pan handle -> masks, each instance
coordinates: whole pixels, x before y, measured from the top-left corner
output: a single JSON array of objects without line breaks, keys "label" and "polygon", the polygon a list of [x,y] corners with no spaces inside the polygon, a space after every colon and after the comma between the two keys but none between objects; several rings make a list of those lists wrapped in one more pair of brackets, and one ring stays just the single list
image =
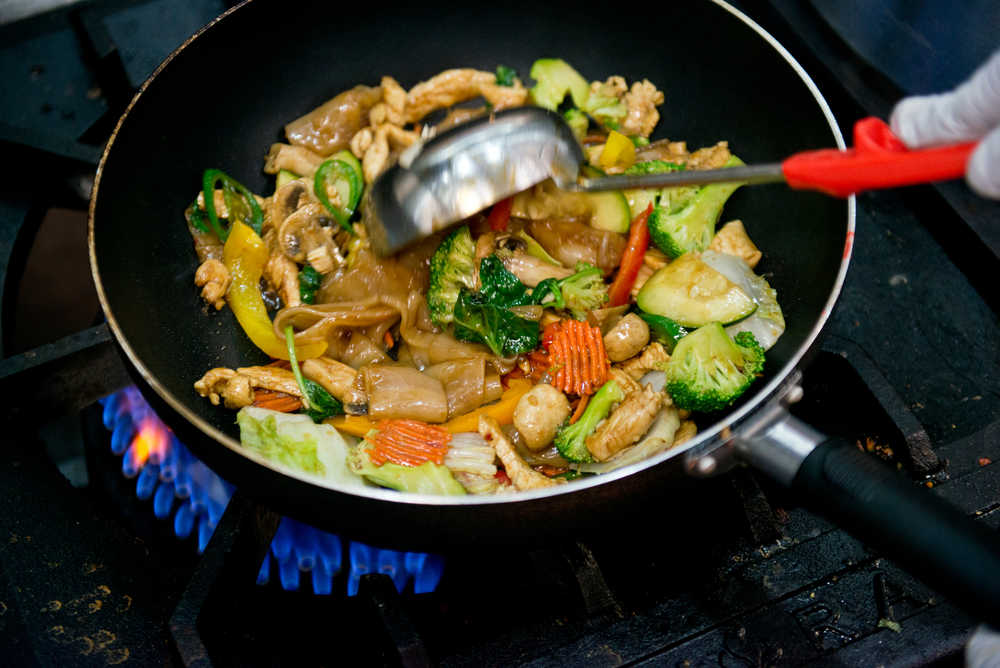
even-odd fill
[{"label": "pan handle", "polygon": [[917,486],[870,455],[863,453],[843,438],[832,437],[819,444],[805,457],[791,484],[813,509],[828,516],[870,544],[878,547],[893,559],[959,605],[995,627],[1000,628],[1000,535],[965,515],[955,507],[927,490]]}]

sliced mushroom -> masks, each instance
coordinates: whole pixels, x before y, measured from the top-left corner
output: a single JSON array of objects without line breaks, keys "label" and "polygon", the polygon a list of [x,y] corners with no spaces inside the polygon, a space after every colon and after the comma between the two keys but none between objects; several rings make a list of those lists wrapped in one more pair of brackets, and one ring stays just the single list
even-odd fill
[{"label": "sliced mushroom", "polygon": [[298,263],[305,263],[312,252],[320,248],[326,248],[331,258],[335,258],[338,265],[341,257],[333,239],[335,221],[330,218],[321,204],[317,202],[308,202],[286,217],[278,229],[278,242],[283,253],[288,257]]},{"label": "sliced mushroom", "polygon": [[271,201],[270,212],[270,219],[273,226],[280,228],[283,222],[293,213],[309,201],[310,187],[305,179],[297,179],[287,183],[277,190]]}]

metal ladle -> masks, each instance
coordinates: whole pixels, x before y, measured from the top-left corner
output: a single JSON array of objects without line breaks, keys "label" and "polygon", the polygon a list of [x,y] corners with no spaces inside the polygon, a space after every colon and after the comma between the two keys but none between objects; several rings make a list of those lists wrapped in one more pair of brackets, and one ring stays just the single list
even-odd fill
[{"label": "metal ladle", "polygon": [[781,162],[706,170],[689,170],[637,175],[622,174],[583,179],[578,176],[585,159],[582,148],[560,115],[539,107],[521,107],[500,112],[457,126],[405,150],[397,163],[382,174],[365,193],[363,217],[373,249],[382,256],[392,254],[414,242],[549,178],[562,190],[595,191],[658,188],[724,182],[755,184],[786,181],[790,187],[813,189],[842,197],[863,190],[929,182],[961,176],[975,143],[910,151],[879,118],[864,118],[854,126],[855,147],[847,150],[825,149],[797,153]]}]

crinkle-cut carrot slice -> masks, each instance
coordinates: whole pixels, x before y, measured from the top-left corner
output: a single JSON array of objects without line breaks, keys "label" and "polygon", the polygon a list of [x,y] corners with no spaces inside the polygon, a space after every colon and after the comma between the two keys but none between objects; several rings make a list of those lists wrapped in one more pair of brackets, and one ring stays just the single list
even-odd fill
[{"label": "crinkle-cut carrot slice", "polygon": [[397,420],[384,420],[378,424],[376,434],[369,440],[373,446],[369,453],[371,461],[378,466],[390,461],[397,464],[412,466],[417,466],[427,461],[442,465],[451,440],[451,432],[442,427],[407,418]]},{"label": "crinkle-cut carrot slice", "polygon": [[542,344],[548,355],[532,357],[532,377],[536,376],[539,366],[555,371],[548,374],[550,384],[567,394],[586,395],[594,394],[607,379],[610,367],[600,330],[584,322],[575,320],[563,320],[548,326],[542,335]]}]

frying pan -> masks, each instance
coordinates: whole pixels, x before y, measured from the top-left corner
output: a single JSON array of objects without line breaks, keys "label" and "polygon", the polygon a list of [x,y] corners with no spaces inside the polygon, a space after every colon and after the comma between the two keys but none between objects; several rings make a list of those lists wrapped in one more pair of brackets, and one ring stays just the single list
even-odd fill
[{"label": "frying pan", "polygon": [[[830,110],[808,75],[772,37],[730,6],[709,0],[628,7],[628,13],[594,17],[577,5],[486,3],[442,10],[427,4],[381,12],[356,4],[255,0],[229,11],[179,48],[145,83],[121,119],[101,160],[90,207],[90,249],[93,275],[106,316],[131,371],[146,397],[195,453],[245,493],[306,522],[387,547],[438,550],[447,545],[515,543],[650,520],[649,498],[696,475],[722,471],[738,457],[801,491],[807,501],[829,513],[980,616],[1000,623],[1000,548],[996,536],[837,439],[829,439],[791,417],[784,406],[802,394],[796,380],[837,298],[847,269],[854,229],[854,202],[774,186],[740,189],[727,206],[727,218],[741,218],[766,256],[761,269],[779,294],[789,328],[769,354],[764,376],[730,412],[702,425],[698,438],[640,464],[564,486],[503,497],[429,497],[373,488],[349,492],[296,475],[240,448],[233,412],[213,406],[194,392],[192,385],[209,367],[247,365],[267,361],[242,332],[229,310],[207,312],[192,282],[197,262],[181,213],[197,191],[204,168],[222,168],[257,193],[274,187],[261,170],[264,154],[286,123],[357,83],[375,84],[387,73],[408,87],[442,70],[462,66],[490,70],[503,63],[526,75],[536,57],[562,57],[591,79],[620,74],[630,81],[648,78],[667,93],[657,136],[685,139],[694,148],[725,139],[746,163],[844,143]],[[670,512],[656,507],[657,517],[669,522]]]}]

